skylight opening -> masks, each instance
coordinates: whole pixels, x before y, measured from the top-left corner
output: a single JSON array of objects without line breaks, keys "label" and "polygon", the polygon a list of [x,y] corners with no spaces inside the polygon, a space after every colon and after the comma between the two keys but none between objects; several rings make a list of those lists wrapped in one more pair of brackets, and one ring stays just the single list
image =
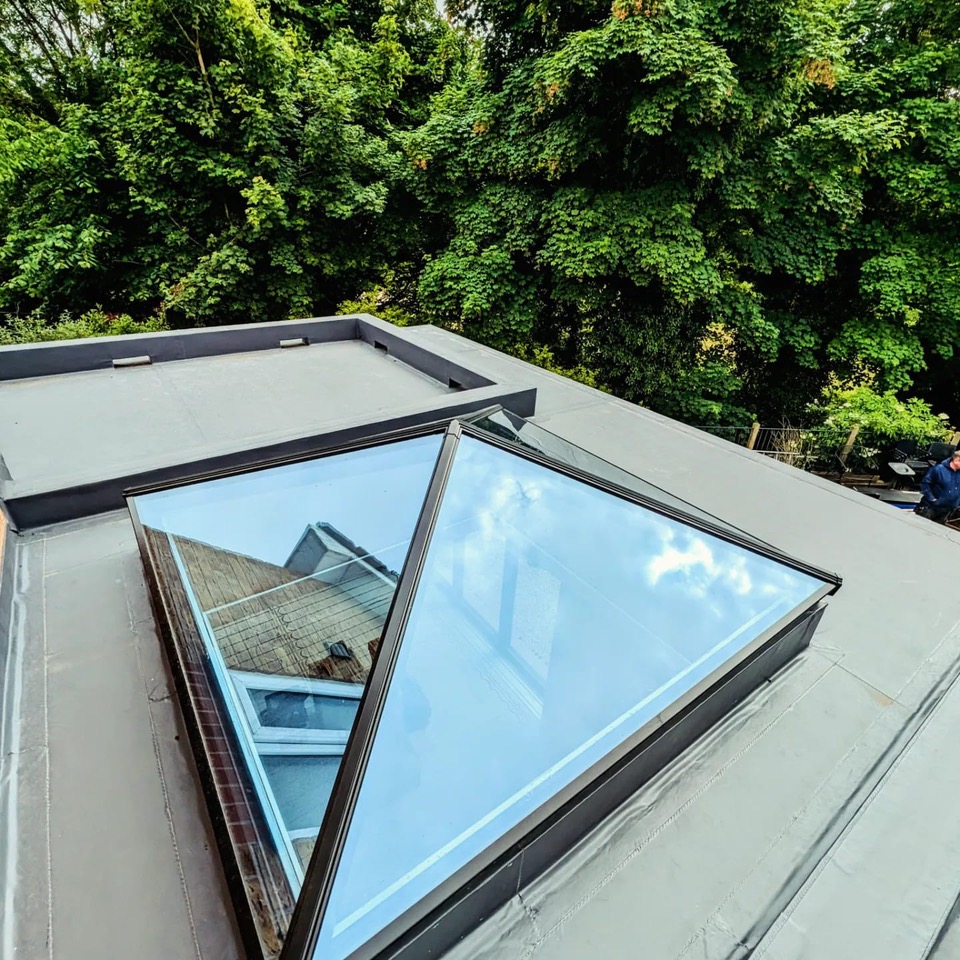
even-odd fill
[{"label": "skylight opening", "polygon": [[583,803],[581,833],[607,811],[582,799],[618,765],[635,758],[669,726],[685,723],[689,740],[710,721],[690,719],[706,694],[729,689],[730,706],[743,694],[746,675],[769,673],[810,639],[822,599],[837,582],[511,414],[501,410],[467,426],[459,423],[306,460],[137,495],[130,502],[167,639],[200,760],[210,779],[262,953],[297,960],[375,957],[382,948],[432,920],[441,904],[469,896],[475,879],[503,867],[503,855],[542,841],[559,806]]}]

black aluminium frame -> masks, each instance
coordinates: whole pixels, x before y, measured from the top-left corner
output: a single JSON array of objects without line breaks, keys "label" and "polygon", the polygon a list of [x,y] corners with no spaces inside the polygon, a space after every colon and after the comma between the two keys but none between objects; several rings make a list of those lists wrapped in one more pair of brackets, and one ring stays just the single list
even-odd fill
[{"label": "black aluminium frame", "polygon": [[[168,620],[146,551],[144,535],[132,496],[437,433],[447,428],[358,711],[282,949],[281,960],[312,960],[350,823],[460,437],[467,435],[557,472],[820,579],[824,585],[652,721],[631,736],[350,955],[349,960],[376,960],[380,958],[437,956],[535,878],[759,684],[782,667],[806,646],[823,612],[822,600],[841,586],[840,578],[719,525],[714,525],[632,490],[453,418],[300,455],[129,491],[127,496],[156,610]],[[474,420],[498,408],[472,414]],[[241,903],[231,884],[234,903]]]}]

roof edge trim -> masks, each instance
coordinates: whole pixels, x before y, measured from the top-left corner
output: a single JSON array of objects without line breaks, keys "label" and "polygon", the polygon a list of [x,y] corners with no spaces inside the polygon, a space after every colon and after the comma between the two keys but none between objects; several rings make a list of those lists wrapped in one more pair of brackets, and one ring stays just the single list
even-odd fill
[{"label": "roof edge trim", "polygon": [[305,344],[358,341],[380,346],[386,353],[445,386],[456,385],[465,389],[493,386],[492,380],[404,337],[400,328],[367,314],[361,314],[235,325],[7,346],[0,347],[0,382],[114,368],[149,358],[151,364],[284,348],[284,344],[295,340]]},{"label": "roof edge trim", "polygon": [[503,406],[524,417],[534,414],[537,391],[535,387],[523,388],[492,386],[450,395],[451,403],[411,411],[384,421],[356,422],[319,434],[311,434],[259,447],[245,448],[203,459],[100,480],[85,484],[20,496],[9,496],[4,501],[13,529],[24,530],[123,508],[126,496],[149,492],[171,486],[204,481],[234,473],[266,468],[313,458],[348,447],[398,437],[414,429],[444,428],[451,419],[493,406]]}]

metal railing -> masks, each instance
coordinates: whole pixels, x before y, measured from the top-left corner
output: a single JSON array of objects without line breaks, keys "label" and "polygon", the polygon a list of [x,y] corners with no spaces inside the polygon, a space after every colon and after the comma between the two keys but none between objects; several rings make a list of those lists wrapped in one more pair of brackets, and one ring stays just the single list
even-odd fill
[{"label": "metal railing", "polygon": [[870,466],[873,452],[858,441],[859,427],[854,427],[843,442],[838,443],[835,429],[819,426],[812,427],[794,426],[787,423],[777,426],[763,426],[757,422],[750,425],[707,425],[696,428],[784,463],[788,463],[801,469],[842,473],[854,466]]}]

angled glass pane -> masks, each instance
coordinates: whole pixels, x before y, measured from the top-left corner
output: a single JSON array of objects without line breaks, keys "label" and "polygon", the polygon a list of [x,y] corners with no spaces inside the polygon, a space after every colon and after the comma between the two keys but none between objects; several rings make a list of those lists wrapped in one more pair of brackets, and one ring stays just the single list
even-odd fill
[{"label": "angled glass pane", "polygon": [[538,425],[502,408],[470,420],[472,425],[502,439],[526,448],[558,462],[572,466],[593,476],[637,493],[667,507],[728,531],[766,550],[779,551],[764,541],[651,483],[626,471]]},{"label": "angled glass pane", "polygon": [[[160,578],[169,602],[186,607],[196,624],[202,647],[193,663],[203,668],[188,676],[193,702],[200,704],[200,724],[216,755],[235,742],[243,775],[239,784],[227,763],[215,772],[221,794],[231,799],[226,818],[262,817],[289,885],[296,894],[313,849],[439,451],[443,437],[431,435],[155,492],[133,498],[152,555],[169,575]],[[250,797],[259,810],[238,812]],[[217,731],[221,711],[227,719]],[[251,860],[269,853],[253,851]]]},{"label": "angled glass pane", "polygon": [[631,735],[677,707],[678,700],[727,666],[768,629],[824,587],[819,580],[470,436],[459,443],[399,652],[320,931],[315,960],[342,960]]}]

